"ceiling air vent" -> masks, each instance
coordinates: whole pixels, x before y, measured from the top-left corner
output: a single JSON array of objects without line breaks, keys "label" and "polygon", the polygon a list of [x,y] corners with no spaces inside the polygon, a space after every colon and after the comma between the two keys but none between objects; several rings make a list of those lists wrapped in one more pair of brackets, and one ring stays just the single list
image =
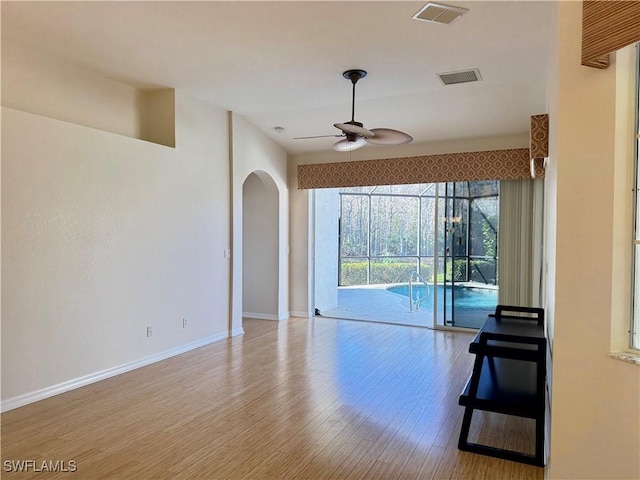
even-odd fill
[{"label": "ceiling air vent", "polygon": [[449,85],[463,83],[474,82],[482,80],[479,70],[477,69],[443,73],[436,74],[440,79],[444,85]]},{"label": "ceiling air vent", "polygon": [[418,12],[411,18],[418,20],[437,23],[449,24],[461,16],[468,11],[468,9],[441,4],[429,2]]}]

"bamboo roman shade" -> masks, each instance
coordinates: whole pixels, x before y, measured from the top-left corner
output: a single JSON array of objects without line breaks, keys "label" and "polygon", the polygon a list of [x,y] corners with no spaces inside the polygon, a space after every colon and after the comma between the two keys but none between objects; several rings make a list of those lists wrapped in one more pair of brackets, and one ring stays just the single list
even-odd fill
[{"label": "bamboo roman shade", "polygon": [[609,64],[609,54],[629,45],[640,41],[640,1],[636,0],[628,1],[619,0],[603,1],[584,0],[583,5],[582,34],[582,65],[605,69]]},{"label": "bamboo roman shade", "polygon": [[[511,180],[531,177],[530,166],[530,150],[526,148],[516,149],[468,152],[387,159],[298,165],[298,189],[349,187],[373,185],[389,185],[486,180]],[[536,167],[536,176],[542,177],[544,173],[541,165]]]}]

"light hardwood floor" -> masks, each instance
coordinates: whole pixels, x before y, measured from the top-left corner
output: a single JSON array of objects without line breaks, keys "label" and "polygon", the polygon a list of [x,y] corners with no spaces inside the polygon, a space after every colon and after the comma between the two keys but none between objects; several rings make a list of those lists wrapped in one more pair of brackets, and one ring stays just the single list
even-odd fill
[{"label": "light hardwood floor", "polygon": [[[318,318],[277,322],[244,320],[245,335],[206,346],[173,358],[2,414],[2,478],[81,479],[363,479],[543,479],[543,469],[456,450],[463,409],[456,403],[472,366],[473,356],[467,352],[471,334],[434,331],[422,328]],[[496,445],[525,450],[532,448],[532,424],[498,416],[478,415],[472,431]],[[7,472],[6,462],[18,460],[76,462],[76,472],[23,473]]]}]

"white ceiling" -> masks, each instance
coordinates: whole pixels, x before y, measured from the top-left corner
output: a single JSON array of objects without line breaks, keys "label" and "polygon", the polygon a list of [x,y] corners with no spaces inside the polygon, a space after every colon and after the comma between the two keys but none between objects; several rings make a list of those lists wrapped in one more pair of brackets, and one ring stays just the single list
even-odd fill
[{"label": "white ceiling", "polygon": [[[353,67],[367,70],[369,75],[357,84],[356,119],[369,128],[387,127],[404,131],[420,142],[527,133],[530,115],[546,112],[545,87],[554,2],[538,1],[444,1],[470,10],[451,25],[433,24],[410,19],[427,2],[413,1],[368,1],[86,2],[2,2],[2,38],[15,40],[101,72],[108,77],[139,87],[174,87],[190,95],[244,116],[293,154],[330,149],[337,139],[291,140],[298,136],[340,134],[333,124],[351,119],[351,83],[342,77],[342,72]],[[479,68],[484,81],[443,87],[435,74],[473,68]],[[274,132],[276,125],[285,128],[284,134]]]}]

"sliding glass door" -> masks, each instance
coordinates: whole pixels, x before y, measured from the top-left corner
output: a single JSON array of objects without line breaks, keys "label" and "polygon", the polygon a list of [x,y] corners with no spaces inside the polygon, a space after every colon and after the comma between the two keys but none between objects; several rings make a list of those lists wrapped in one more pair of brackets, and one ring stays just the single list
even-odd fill
[{"label": "sliding glass door", "polygon": [[369,319],[420,326],[478,328],[497,304],[497,262],[498,182],[488,181],[361,187],[345,188],[337,191],[339,216],[338,229],[338,309],[317,307],[324,315],[345,318]]},{"label": "sliding glass door", "polygon": [[442,282],[438,290],[441,294],[436,316],[436,326],[443,326],[469,328],[479,328],[485,320],[488,314],[493,312],[497,303],[497,237],[498,215],[498,182],[452,182],[443,184],[439,191],[442,195],[439,199],[439,209],[438,250],[442,258],[438,263],[440,270],[437,277]]}]

